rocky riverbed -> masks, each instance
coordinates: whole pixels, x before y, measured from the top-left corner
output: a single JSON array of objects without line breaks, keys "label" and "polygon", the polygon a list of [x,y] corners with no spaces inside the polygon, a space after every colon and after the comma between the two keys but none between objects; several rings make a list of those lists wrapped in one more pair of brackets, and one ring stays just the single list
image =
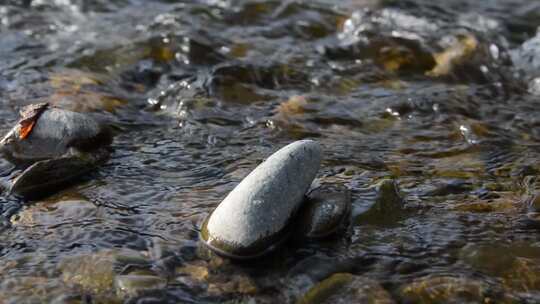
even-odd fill
[{"label": "rocky riverbed", "polygon": [[[19,121],[19,111],[28,104],[48,103],[52,108],[76,112],[109,127],[114,136],[107,159],[63,188],[37,199],[14,196],[4,190],[0,196],[0,303],[340,303],[536,303],[540,301],[540,215],[538,206],[540,145],[539,123],[540,7],[535,1],[517,0],[472,1],[382,0],[311,1],[199,0],[195,1],[9,0],[0,3],[0,133],[5,134]],[[300,241],[294,236],[264,257],[242,262],[216,255],[200,242],[201,224],[245,177],[273,153],[296,140],[315,139],[323,153],[313,186],[332,199],[350,202],[346,224],[324,239],[306,224],[298,231],[315,237]],[[0,180],[20,169],[3,157],[0,161]],[[335,223],[320,217],[321,223]]]}]

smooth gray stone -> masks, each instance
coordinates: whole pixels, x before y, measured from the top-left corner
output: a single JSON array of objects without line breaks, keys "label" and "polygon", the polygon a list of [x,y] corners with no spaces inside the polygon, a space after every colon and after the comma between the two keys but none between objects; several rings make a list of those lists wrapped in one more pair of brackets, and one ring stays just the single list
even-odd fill
[{"label": "smooth gray stone", "polygon": [[59,157],[67,153],[70,148],[75,148],[81,150],[91,150],[97,147],[110,144],[112,140],[110,133],[92,118],[87,115],[79,113],[56,108],[47,108],[37,120],[35,125],[28,137],[24,139],[19,139],[20,123],[11,129],[5,137],[0,142],[0,151],[11,161],[18,161],[29,162]]},{"label": "smooth gray stone", "polygon": [[322,155],[320,146],[317,142],[310,140],[301,140],[290,144],[276,152],[251,172],[218,206],[204,223],[201,232],[201,238],[208,247],[219,254],[233,258],[253,258],[266,253],[274,248],[290,234],[291,220],[296,214],[304,200],[305,195],[317,173],[320,165]]}]

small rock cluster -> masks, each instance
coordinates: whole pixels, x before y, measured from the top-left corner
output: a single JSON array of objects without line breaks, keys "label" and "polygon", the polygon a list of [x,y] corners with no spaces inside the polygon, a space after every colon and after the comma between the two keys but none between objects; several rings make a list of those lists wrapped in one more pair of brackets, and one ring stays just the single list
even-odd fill
[{"label": "small rock cluster", "polygon": [[32,197],[39,196],[62,187],[101,164],[107,159],[110,153],[108,147],[112,141],[112,136],[108,129],[87,115],[58,108],[51,107],[46,103],[27,106],[21,112],[21,118],[0,142],[0,152],[11,162],[15,165],[15,169],[2,183],[5,189],[13,194],[25,197]]},{"label": "small rock cluster", "polygon": [[[258,257],[272,251],[291,236],[307,239],[319,239],[335,233],[348,218],[351,201],[349,191],[343,187],[311,189],[322,159],[321,145],[312,140],[300,140],[283,147],[256,168],[224,199],[203,224],[201,238],[210,249],[220,255],[236,259],[246,259]],[[6,159],[14,164],[14,171],[1,181],[9,193],[26,198],[41,196],[63,187],[107,160],[110,153],[109,147],[112,141],[112,136],[108,129],[86,114],[53,107],[46,103],[27,106],[21,112],[21,118],[0,142],[0,151]]]},{"label": "small rock cluster", "polygon": [[347,190],[331,192],[316,190],[306,196],[319,169],[322,158],[322,152],[319,144],[311,140],[300,140],[287,145],[272,155],[256,168],[224,199],[204,222],[201,232],[201,238],[206,246],[220,255],[236,259],[246,259],[255,258],[270,252],[281,244],[295,232],[309,238],[324,237],[336,231],[350,210],[350,196]]}]

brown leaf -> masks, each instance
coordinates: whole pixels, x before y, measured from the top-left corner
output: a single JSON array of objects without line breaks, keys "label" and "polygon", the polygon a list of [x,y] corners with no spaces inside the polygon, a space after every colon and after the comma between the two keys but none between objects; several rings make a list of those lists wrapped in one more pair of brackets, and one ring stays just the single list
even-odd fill
[{"label": "brown leaf", "polygon": [[30,134],[37,121],[40,116],[48,107],[48,103],[40,103],[38,104],[32,104],[25,107],[20,111],[21,118],[19,122],[20,127],[19,136],[20,139],[26,139]]},{"label": "brown leaf", "polygon": [[36,121],[36,120],[29,121],[27,120],[25,121],[21,121],[20,126],[21,124],[21,127],[19,133],[19,138],[21,139],[25,139],[28,137],[32,130],[35,125]]}]

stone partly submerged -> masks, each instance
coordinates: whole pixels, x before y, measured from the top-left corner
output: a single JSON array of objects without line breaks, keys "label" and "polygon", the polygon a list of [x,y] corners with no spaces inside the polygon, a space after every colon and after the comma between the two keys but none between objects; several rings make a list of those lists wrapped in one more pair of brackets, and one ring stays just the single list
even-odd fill
[{"label": "stone partly submerged", "polygon": [[263,255],[275,248],[291,234],[292,221],[305,199],[305,195],[316,175],[320,165],[322,155],[320,146],[317,142],[310,140],[300,140],[292,143],[277,151],[256,168],[220,203],[203,224],[201,231],[201,239],[210,249],[219,254],[230,258],[243,259],[254,258]]},{"label": "stone partly submerged", "polygon": [[29,105],[21,111],[21,119],[0,142],[0,151],[6,159],[17,165],[18,169],[2,182],[4,187],[14,194],[26,197],[39,196],[43,193],[55,190],[94,168],[106,160],[110,154],[109,147],[112,141],[112,135],[108,130],[88,115],[56,108],[52,108],[45,104]]},{"label": "stone partly submerged", "polygon": [[334,234],[343,227],[350,214],[351,208],[351,194],[349,190],[342,186],[337,186],[333,187],[327,186],[322,186],[308,193],[306,201],[299,212],[297,223],[296,232],[298,238],[317,239],[324,238]]},{"label": "stone partly submerged", "polygon": [[[34,119],[33,126],[26,136],[23,136],[24,126],[28,121],[29,117],[24,116],[28,112],[26,108],[21,111],[21,120],[8,133],[0,142],[0,150],[11,162],[31,162],[59,157],[65,154],[72,148],[82,151],[91,151],[106,144],[110,144],[112,140],[110,132],[91,117],[85,114],[70,111],[56,108],[47,108],[47,104],[39,105],[44,108],[38,116],[30,117]],[[36,104],[29,106],[35,108]]]},{"label": "stone partly submerged", "polygon": [[108,158],[109,154],[105,149],[95,151],[95,153],[85,153],[74,151],[60,157],[36,162],[22,172],[13,179],[9,187],[9,191],[14,194],[26,197],[38,196],[44,192],[50,192],[68,184],[81,175],[90,171]]},{"label": "stone partly submerged", "polygon": [[402,197],[396,180],[392,179],[383,179],[373,186],[370,190],[374,192],[374,196],[369,207],[361,213],[355,215],[354,221],[358,224],[387,225],[392,225],[398,222],[406,216],[405,201]]},{"label": "stone partly submerged", "polygon": [[540,95],[540,30],[535,36],[525,42],[519,47],[510,51],[510,55],[513,63],[516,68],[523,73],[524,80],[528,82],[529,92],[536,96]]}]

